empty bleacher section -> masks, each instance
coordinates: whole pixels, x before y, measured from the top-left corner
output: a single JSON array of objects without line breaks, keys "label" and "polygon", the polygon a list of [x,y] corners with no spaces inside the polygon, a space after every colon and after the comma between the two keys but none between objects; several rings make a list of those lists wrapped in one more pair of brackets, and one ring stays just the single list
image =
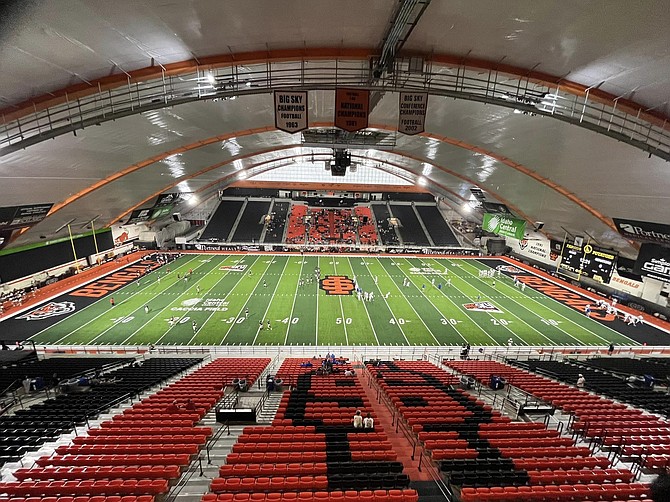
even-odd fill
[{"label": "empty bleacher section", "polygon": [[[460,501],[466,502],[500,501],[625,500],[644,496],[648,490],[645,484],[633,482],[634,476],[629,469],[613,469],[607,457],[593,456],[589,447],[576,446],[570,437],[560,437],[559,431],[547,429],[542,423],[514,422],[466,391],[455,387],[459,378],[440,369],[425,361],[368,362],[367,367],[391,402],[402,413],[402,418],[446,476],[454,489],[460,490]],[[473,373],[480,379],[488,378],[501,368],[484,366],[489,362],[449,361],[450,367],[467,374]]]},{"label": "empty bleacher section", "polygon": [[389,220],[391,217],[388,207],[385,203],[380,204],[372,204],[371,208],[379,230],[379,237],[384,245],[398,245],[399,243],[395,228],[390,224]]},{"label": "empty bleacher section", "polygon": [[307,214],[308,210],[307,206],[302,204],[296,204],[291,207],[286,237],[286,242],[292,244],[304,244],[306,240],[306,228],[304,219]]},{"label": "empty bleacher section", "polygon": [[268,201],[255,201],[249,200],[246,205],[237,225],[234,232],[231,242],[258,242],[265,224],[264,217],[268,215],[271,203]]},{"label": "empty bleacher section", "polygon": [[435,246],[461,246],[456,237],[439,210],[436,205],[428,205],[416,204],[415,207],[420,217],[423,221],[425,227],[433,241]]},{"label": "empty bleacher section", "polygon": [[[127,364],[132,360],[128,358],[76,357],[54,357],[38,360],[34,351],[12,351],[10,352],[0,353],[3,357],[0,360],[1,369],[0,374],[0,390],[13,390],[19,387],[26,378],[30,380],[30,390],[40,390],[56,386],[61,380],[80,375],[91,374],[96,371],[110,369],[117,365]],[[11,362],[6,360],[13,356],[22,356],[18,360]]]},{"label": "empty bleacher section", "polygon": [[267,226],[263,242],[268,243],[279,243],[283,242],[284,233],[288,216],[288,211],[290,206],[290,202],[278,202],[276,200],[272,208],[271,219]]},{"label": "empty bleacher section", "polygon": [[649,387],[633,385],[623,379],[608,373],[566,362],[530,360],[526,361],[512,361],[515,365],[534,372],[538,372],[564,382],[575,384],[579,374],[583,374],[586,381],[585,388],[603,395],[655,413],[659,413],[666,416],[670,415],[670,396],[664,393],[658,392]]},{"label": "empty bleacher section", "polygon": [[369,206],[358,206],[354,209],[354,213],[358,220],[358,236],[360,244],[365,245],[377,245],[379,241],[375,224],[375,219]]},{"label": "empty bleacher section", "polygon": [[352,211],[348,209],[309,208],[309,213],[310,217],[308,228],[309,244],[325,245],[334,244],[356,244],[355,224],[352,218]]},{"label": "empty bleacher section", "polygon": [[199,239],[204,240],[226,241],[238,217],[240,211],[245,201],[233,199],[223,199],[220,203]]},{"label": "empty bleacher section", "polygon": [[[15,497],[69,497],[87,501],[87,497],[96,497],[96,502],[105,497],[119,501],[121,496],[145,497],[135,502],[152,502],[156,496],[165,494],[212,433],[211,428],[196,425],[223,395],[223,385],[237,375],[245,375],[251,383],[258,377],[270,360],[266,358],[246,359],[219,359],[194,372],[96,427],[88,431],[88,435],[74,437],[73,444],[57,447],[55,456],[44,456],[37,459],[35,467],[18,469],[13,475],[19,481],[0,483],[0,494]],[[180,359],[162,360],[179,365]],[[144,367],[152,366],[149,358]]]},{"label": "empty bleacher section", "polygon": [[575,363],[597,369],[608,371],[617,374],[643,377],[648,374],[653,377],[655,381],[665,384],[670,380],[670,360],[665,358],[660,360],[644,359],[636,359],[621,357],[601,357],[579,361]]},{"label": "empty bleacher section", "polygon": [[202,502],[240,500],[277,501],[288,500],[309,502],[318,501],[352,502],[357,501],[378,501],[415,502],[418,498],[416,491],[407,488],[409,481],[382,427],[376,424],[373,429],[353,428],[351,419],[357,410],[374,413],[356,376],[345,376],[344,371],[351,367],[347,361],[339,359],[333,367],[337,372],[320,375],[320,360],[285,359],[276,376],[292,387],[283,397],[272,427],[246,427],[219,472],[220,477],[213,479],[210,488],[212,492],[203,497]]},{"label": "empty bleacher section", "polygon": [[429,246],[430,243],[411,205],[401,204],[391,204],[390,206],[392,215],[399,220],[399,231],[405,245]]},{"label": "empty bleacher section", "polygon": [[[498,362],[470,361],[464,362],[442,361],[446,365],[462,373],[473,376],[483,383],[487,383],[492,375],[502,375],[509,383],[572,415],[569,426],[573,433],[584,437],[598,445],[615,453],[616,457],[631,461],[648,468],[663,468],[670,463],[670,454],[667,449],[670,444],[670,422],[658,417],[599,396],[536,374]],[[547,468],[555,467],[550,464]]]},{"label": "empty bleacher section", "polygon": [[107,373],[98,379],[74,382],[72,386],[61,386],[72,391],[57,396],[25,409],[16,410],[14,414],[0,417],[0,463],[18,460],[27,452],[36,450],[45,442],[54,438],[66,431],[72,430],[75,424],[81,425],[117,403],[132,397],[165,379],[173,376],[199,362],[199,358],[152,359],[147,360],[141,367],[127,366]]}]

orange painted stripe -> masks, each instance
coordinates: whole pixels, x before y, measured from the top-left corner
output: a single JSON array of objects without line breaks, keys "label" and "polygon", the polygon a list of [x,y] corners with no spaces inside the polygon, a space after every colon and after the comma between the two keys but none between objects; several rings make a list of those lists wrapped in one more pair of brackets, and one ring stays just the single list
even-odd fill
[{"label": "orange painted stripe", "polygon": [[[364,48],[295,48],[266,51],[259,51],[216,55],[200,59],[199,63],[194,60],[187,60],[168,64],[163,66],[153,66],[91,80],[90,84],[82,83],[70,86],[39,96],[0,110],[5,122],[9,122],[49,107],[107,90],[114,89],[128,84],[152,80],[166,76],[181,75],[199,70],[206,71],[210,69],[246,64],[286,62],[306,60],[368,60],[379,55],[374,49]],[[618,97],[610,93],[553,75],[521,67],[478,58],[447,54],[417,54],[430,62],[453,67],[465,66],[470,69],[493,71],[547,86],[556,88],[573,95],[584,96],[588,90],[590,100],[611,106],[616,102],[617,109],[635,115],[639,114],[640,118],[664,129],[670,129],[669,117],[661,112],[652,110],[632,100]]]}]

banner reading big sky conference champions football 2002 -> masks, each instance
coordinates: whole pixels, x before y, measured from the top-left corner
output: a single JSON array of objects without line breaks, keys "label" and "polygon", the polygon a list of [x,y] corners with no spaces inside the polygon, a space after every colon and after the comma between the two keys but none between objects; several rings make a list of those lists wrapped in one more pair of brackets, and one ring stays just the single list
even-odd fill
[{"label": "banner reading big sky conference champions football 2002", "polygon": [[525,231],[526,221],[521,219],[502,214],[497,214],[485,213],[483,219],[482,228],[486,231],[497,235],[516,238],[517,239],[523,239]]}]

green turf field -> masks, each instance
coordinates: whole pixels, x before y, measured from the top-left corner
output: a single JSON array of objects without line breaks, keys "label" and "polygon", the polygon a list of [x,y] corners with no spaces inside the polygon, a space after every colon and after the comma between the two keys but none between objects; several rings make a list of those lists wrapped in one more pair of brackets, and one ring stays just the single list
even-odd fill
[{"label": "green turf field", "polygon": [[[506,345],[510,337],[516,345],[603,345],[612,342],[623,345],[635,345],[633,340],[530,288],[514,288],[511,278],[503,276],[492,280],[478,278],[479,270],[490,268],[479,260],[353,256],[185,255],[169,265],[171,272],[162,267],[115,292],[116,305],[112,308],[107,296],[33,336],[35,343],[79,344],[250,345],[461,345],[465,340],[474,345]],[[345,276],[353,280],[365,291],[375,293],[374,301],[358,301],[356,294],[346,296],[327,294],[312,277],[318,266],[322,276]],[[477,301],[488,301],[501,312],[469,311],[464,305]],[[191,270],[192,274],[187,281],[176,277]],[[179,318],[173,323],[168,322],[171,317]],[[402,286],[407,278],[410,286]],[[244,270],[232,270],[233,265]]]}]

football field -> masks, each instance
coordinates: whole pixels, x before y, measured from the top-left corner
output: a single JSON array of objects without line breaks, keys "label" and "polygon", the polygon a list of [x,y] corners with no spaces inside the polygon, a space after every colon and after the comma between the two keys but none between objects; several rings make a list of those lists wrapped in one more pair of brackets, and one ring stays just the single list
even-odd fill
[{"label": "football field", "polygon": [[[65,315],[51,317],[48,325],[31,337],[36,344],[161,345],[459,345],[468,342],[473,345],[507,345],[510,337],[515,345],[637,345],[637,341],[622,333],[623,321],[590,318],[573,305],[558,300],[543,292],[539,281],[549,282],[498,259],[456,259],[400,256],[395,257],[290,255],[216,255],[186,254],[166,266],[159,267],[107,295],[97,298]],[[480,277],[480,271],[494,269],[493,277]],[[31,314],[17,317],[13,322],[29,322]],[[514,286],[513,276],[527,283],[527,287]],[[372,299],[365,301],[365,293],[372,294]],[[645,330],[647,325],[632,329]],[[363,292],[359,297],[356,286]]]}]

